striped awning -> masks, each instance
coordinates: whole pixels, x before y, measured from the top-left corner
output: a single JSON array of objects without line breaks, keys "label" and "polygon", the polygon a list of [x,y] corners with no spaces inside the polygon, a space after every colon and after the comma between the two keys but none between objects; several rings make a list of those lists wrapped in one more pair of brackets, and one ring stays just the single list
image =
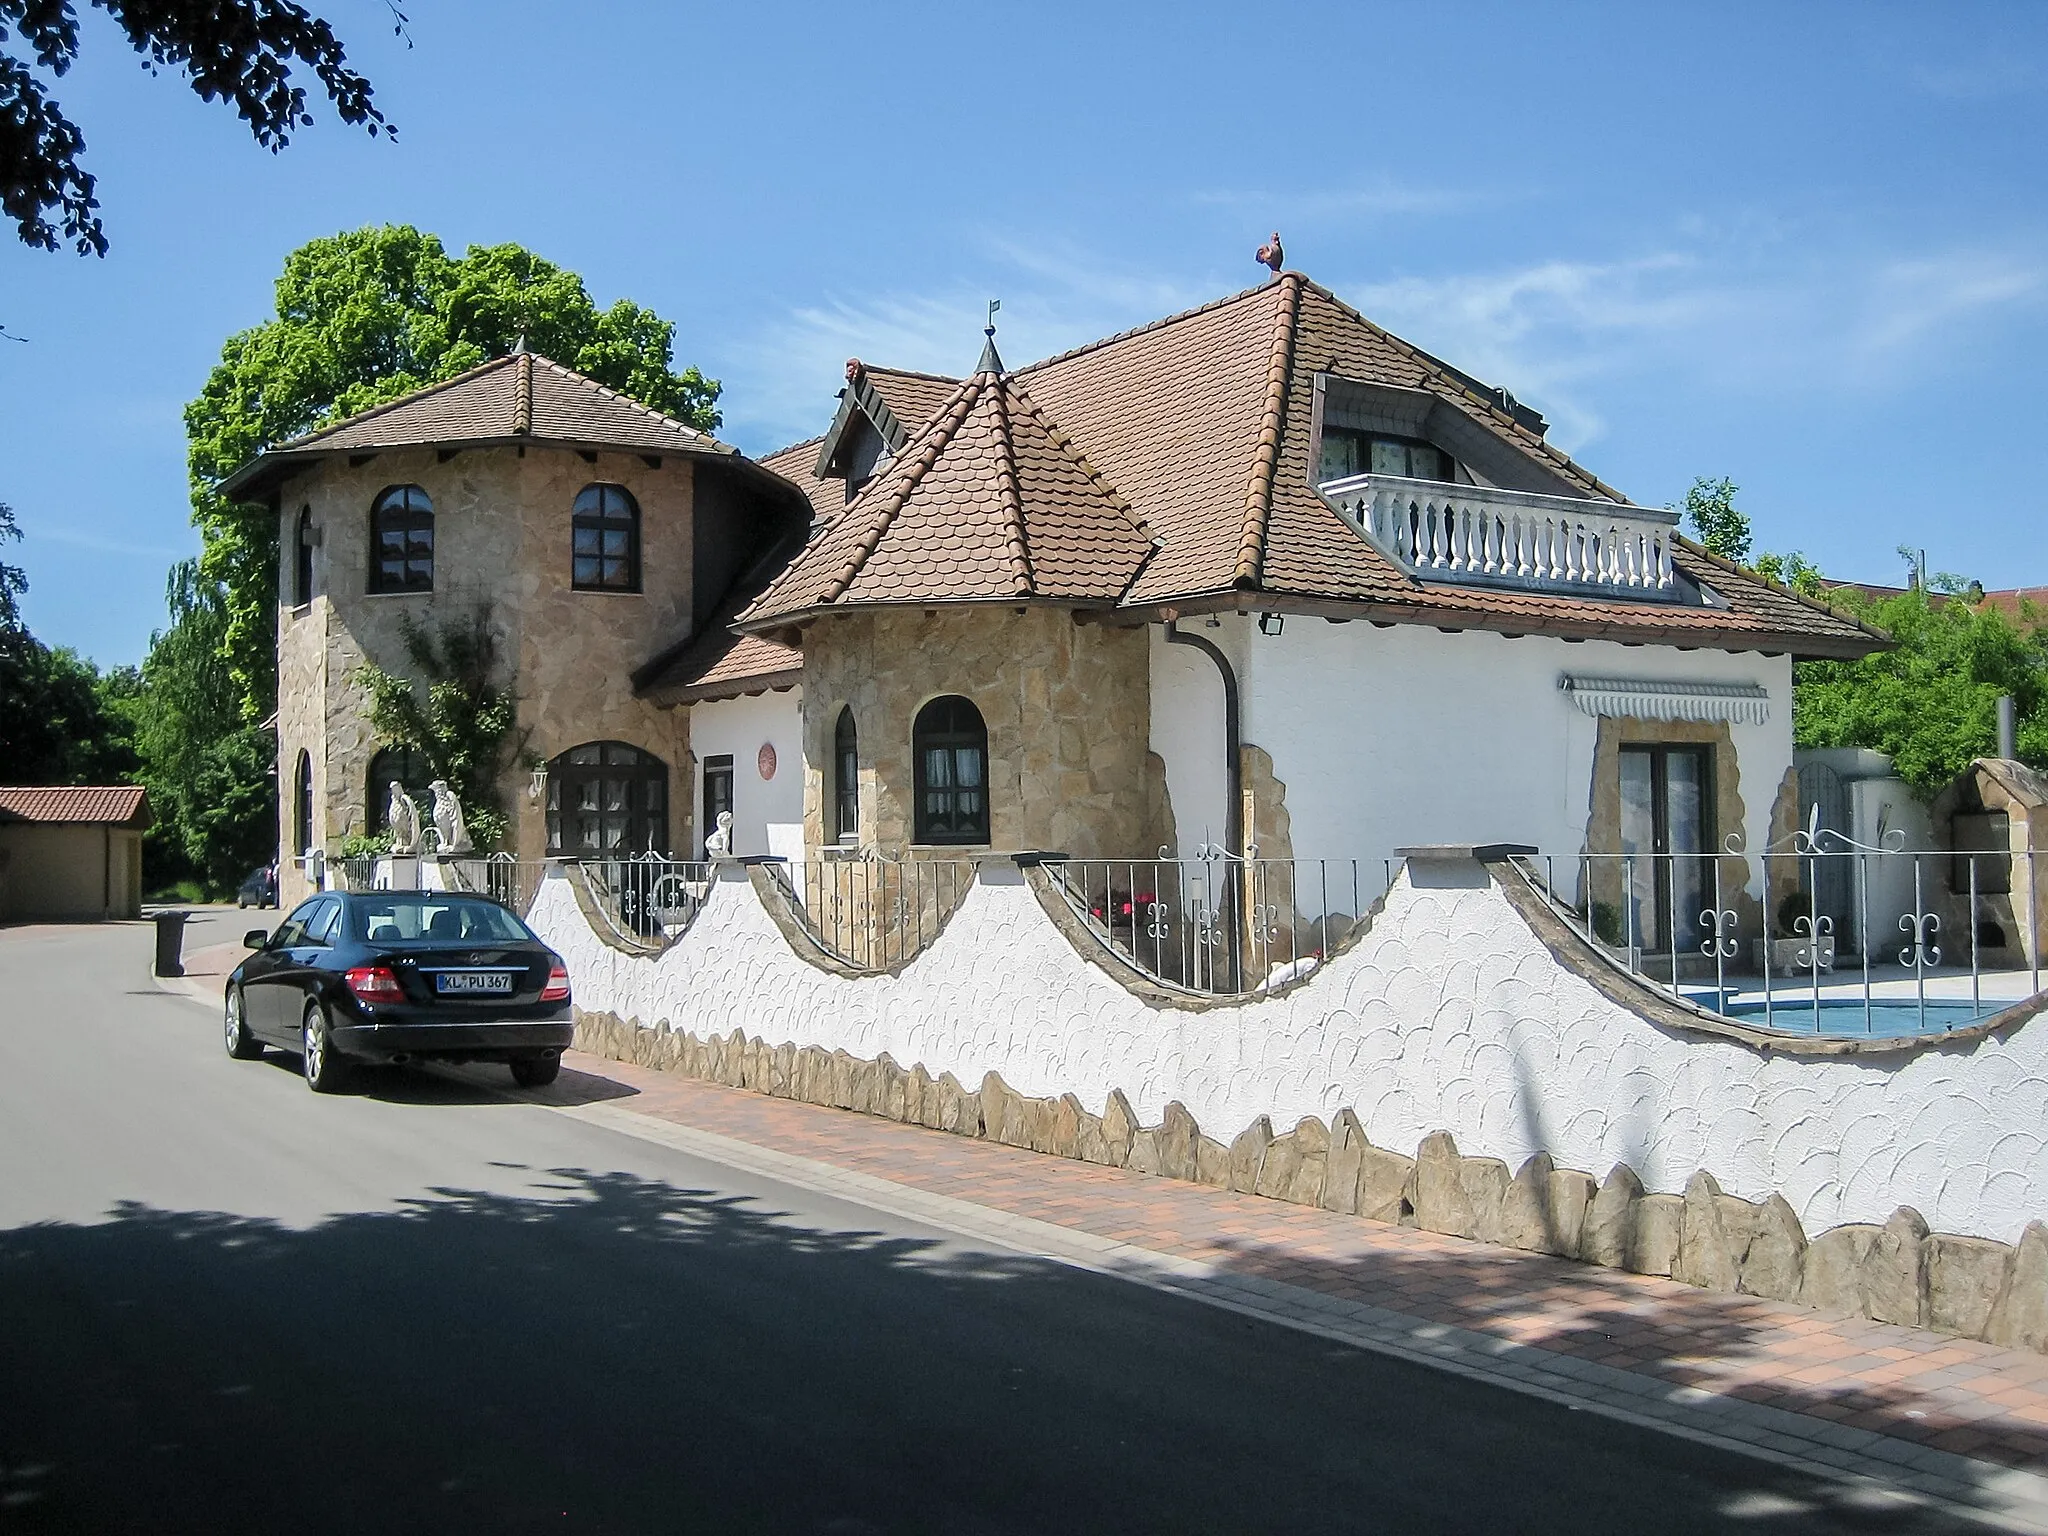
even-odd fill
[{"label": "striped awning", "polygon": [[1761,684],[1616,678],[1566,673],[1560,677],[1559,684],[1579,710],[1592,717],[1618,717],[1658,720],[1715,721],[1759,725],[1768,722],[1770,706],[1769,693]]}]

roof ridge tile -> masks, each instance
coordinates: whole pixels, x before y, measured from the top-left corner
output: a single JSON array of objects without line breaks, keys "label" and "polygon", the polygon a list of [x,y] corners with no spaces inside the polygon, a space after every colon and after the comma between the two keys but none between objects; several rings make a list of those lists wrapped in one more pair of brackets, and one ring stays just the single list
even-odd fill
[{"label": "roof ridge tile", "polygon": [[1273,327],[1264,406],[1259,420],[1250,481],[1247,488],[1235,579],[1242,586],[1256,586],[1263,563],[1265,537],[1272,506],[1274,481],[1291,377],[1295,335],[1298,322],[1302,276],[1293,272],[1282,274],[1275,285],[1280,292]]},{"label": "roof ridge tile", "polygon": [[993,375],[994,387],[987,393],[996,419],[997,487],[1004,511],[1006,544],[1019,596],[1031,596],[1036,590],[1025,524],[1007,394],[1000,375]]}]

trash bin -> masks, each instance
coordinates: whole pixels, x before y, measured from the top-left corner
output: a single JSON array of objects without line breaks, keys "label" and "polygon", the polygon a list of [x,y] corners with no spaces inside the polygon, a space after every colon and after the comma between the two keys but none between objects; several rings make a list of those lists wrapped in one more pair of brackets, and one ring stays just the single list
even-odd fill
[{"label": "trash bin", "polygon": [[183,929],[190,915],[184,911],[165,910],[154,914],[156,929],[156,947],[154,973],[161,977],[179,977],[185,974],[182,962]]}]

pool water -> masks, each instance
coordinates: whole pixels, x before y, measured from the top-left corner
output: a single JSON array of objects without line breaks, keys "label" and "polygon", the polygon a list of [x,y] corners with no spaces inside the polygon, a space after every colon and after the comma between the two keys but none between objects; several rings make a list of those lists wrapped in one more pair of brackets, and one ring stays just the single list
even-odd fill
[{"label": "pool water", "polygon": [[1766,1027],[1780,1032],[1831,1037],[1890,1038],[1940,1034],[1970,1026],[2015,1005],[2011,1000],[1987,999],[1975,1009],[1968,1000],[1928,999],[1923,1008],[1915,998],[1873,997],[1867,1007],[1861,998],[1822,998],[1817,1008],[1811,997],[1774,997],[1768,1010],[1759,996],[1727,1002],[1719,992],[1711,990],[1685,992],[1686,1000],[1752,1027]]}]

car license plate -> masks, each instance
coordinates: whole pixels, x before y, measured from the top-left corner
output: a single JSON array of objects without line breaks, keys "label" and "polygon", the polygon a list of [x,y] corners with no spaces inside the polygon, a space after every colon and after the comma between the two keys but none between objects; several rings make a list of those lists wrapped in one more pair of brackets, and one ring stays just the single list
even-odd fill
[{"label": "car license plate", "polygon": [[438,972],[435,979],[437,993],[443,995],[500,995],[512,993],[513,979],[511,972],[501,971]]}]

